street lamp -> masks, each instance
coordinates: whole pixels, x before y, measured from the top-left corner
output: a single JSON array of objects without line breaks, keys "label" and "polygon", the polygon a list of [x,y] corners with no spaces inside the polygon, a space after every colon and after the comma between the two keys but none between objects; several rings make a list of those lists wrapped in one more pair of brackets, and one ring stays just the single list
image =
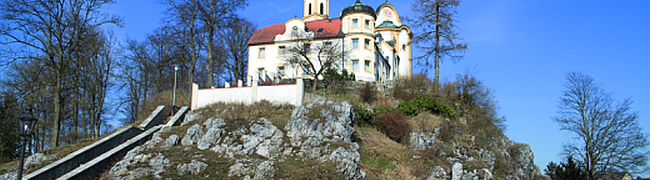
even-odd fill
[{"label": "street lamp", "polygon": [[177,72],[179,69],[179,65],[177,64],[173,64],[174,68],[174,80],[173,95],[172,110],[175,106],[176,93],[177,81]]},{"label": "street lamp", "polygon": [[33,116],[32,109],[27,108],[27,110],[23,112],[23,114],[18,117],[20,125],[19,129],[19,133],[22,137],[23,141],[23,147],[21,152],[21,156],[19,168],[19,171],[17,175],[17,179],[20,180],[22,179],[22,174],[24,163],[25,150],[28,142],[28,138],[32,135],[35,125],[38,120]]}]

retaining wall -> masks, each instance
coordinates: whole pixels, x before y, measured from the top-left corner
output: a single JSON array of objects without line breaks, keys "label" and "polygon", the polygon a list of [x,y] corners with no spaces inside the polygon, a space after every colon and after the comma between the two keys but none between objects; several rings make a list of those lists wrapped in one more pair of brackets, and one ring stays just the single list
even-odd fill
[{"label": "retaining wall", "polygon": [[258,86],[256,82],[252,82],[253,86],[247,87],[221,88],[199,89],[197,84],[193,84],[192,88],[191,109],[192,110],[198,109],[217,102],[251,104],[262,100],[266,100],[271,102],[280,104],[289,103],[296,106],[302,105],[304,94],[304,85],[302,79],[297,79],[296,84],[284,85]]},{"label": "retaining wall", "polygon": [[[147,129],[141,129],[131,126],[123,128],[100,140],[94,143],[76,151],[44,167],[24,176],[23,179],[32,179],[36,180],[47,179],[54,179],[63,175],[98,156],[110,150],[145,131]],[[143,127],[152,127],[159,124],[162,124],[165,118],[164,112],[164,106],[160,106],[140,125]]]}]

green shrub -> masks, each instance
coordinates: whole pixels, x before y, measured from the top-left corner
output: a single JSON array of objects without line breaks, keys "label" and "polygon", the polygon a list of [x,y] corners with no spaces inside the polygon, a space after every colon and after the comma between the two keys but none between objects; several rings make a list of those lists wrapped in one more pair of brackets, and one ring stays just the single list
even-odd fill
[{"label": "green shrub", "polygon": [[369,125],[373,126],[376,125],[375,120],[378,115],[381,114],[398,110],[394,108],[386,108],[380,107],[369,110],[366,108],[358,105],[354,105],[355,121],[358,125]]},{"label": "green shrub", "polygon": [[377,116],[376,123],[378,130],[387,136],[391,139],[399,143],[407,143],[409,139],[410,132],[412,131],[410,125],[406,119],[406,117],[400,112],[392,111],[394,112],[388,112]]},{"label": "green shrub", "polygon": [[411,116],[419,114],[420,106],[417,100],[408,100],[410,101],[405,101],[401,103],[398,105],[398,109],[404,113],[406,115]]},{"label": "green shrub", "polygon": [[419,114],[421,109],[427,110],[432,114],[437,114],[441,115],[445,117],[450,117],[455,115],[455,110],[448,106],[435,100],[434,98],[426,96],[420,96],[415,99],[403,102],[398,105],[398,109],[405,114],[410,116]]},{"label": "green shrub", "polygon": [[377,114],[371,111],[370,111],[363,107],[358,105],[354,105],[355,121],[357,124],[362,125],[370,125],[372,124],[372,120],[375,119],[376,115]]}]

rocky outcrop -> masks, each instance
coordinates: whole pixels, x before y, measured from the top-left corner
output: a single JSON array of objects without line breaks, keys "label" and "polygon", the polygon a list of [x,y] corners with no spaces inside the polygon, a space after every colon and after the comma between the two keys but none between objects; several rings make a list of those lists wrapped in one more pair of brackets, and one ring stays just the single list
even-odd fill
[{"label": "rocky outcrop", "polygon": [[[299,149],[298,154],[309,158],[317,158],[322,162],[328,160],[338,162],[337,171],[342,172],[347,179],[364,179],[365,173],[359,168],[359,162],[360,156],[358,152],[359,146],[356,142],[352,142],[354,139],[353,119],[354,120],[353,106],[343,101],[339,106],[330,101],[325,101],[321,98],[304,107],[297,107],[292,113],[291,119],[285,127],[287,135],[290,139],[291,149]],[[306,115],[311,112],[307,108],[312,108],[316,106],[327,107],[320,109],[320,117],[312,119]],[[331,152],[329,151],[331,144],[336,142],[344,142],[349,144],[349,148],[339,147]]]},{"label": "rocky outcrop", "polygon": [[533,161],[534,157],[532,150],[528,144],[520,143],[512,143],[510,147],[510,152],[511,152],[510,156],[515,163],[514,171],[511,175],[512,179],[533,179],[536,173],[540,173],[539,167],[536,166]]},{"label": "rocky outcrop", "polygon": [[[276,126],[265,118],[253,119],[226,119],[215,117],[209,118],[201,125],[194,120],[200,116],[195,112],[187,114],[184,124],[189,127],[182,138],[174,134],[163,139],[158,132],[145,144],[137,147],[130,151],[125,158],[114,166],[109,173],[109,177],[116,179],[132,179],[147,175],[152,175],[156,178],[160,178],[160,170],[166,167],[175,168],[179,175],[198,174],[211,165],[197,157],[188,162],[179,162],[173,165],[162,154],[152,153],[147,153],[147,149],[154,148],[155,144],[162,143],[160,147],[169,148],[179,145],[186,146],[183,150],[195,148],[201,151],[211,151],[221,158],[233,159],[234,163],[228,167],[227,175],[231,177],[239,177],[245,179],[274,179],[278,170],[275,165],[289,159],[311,159],[321,162],[329,161],[337,164],[336,170],[341,173],[348,179],[361,179],[365,178],[365,172],[361,171],[359,164],[359,145],[354,140],[354,119],[353,106],[345,102],[338,104],[320,99],[309,105],[296,107],[293,111],[291,118],[282,129]],[[216,112],[224,112],[218,108]],[[228,125],[232,123],[237,125]]]},{"label": "rocky outcrop", "polygon": [[[142,176],[151,175],[158,179],[162,178],[161,173],[165,171],[165,167],[170,165],[170,160],[160,153],[145,153],[146,150],[156,148],[156,145],[164,141],[167,143],[170,138],[165,141],[160,135],[160,133],[164,132],[167,128],[153,134],[152,139],[139,146],[137,146],[128,152],[123,159],[115,164],[109,171],[108,176],[112,179],[127,180],[136,179]],[[129,168],[135,166],[138,168],[133,169]]]},{"label": "rocky outcrop", "polygon": [[415,150],[423,150],[427,148],[431,148],[434,147],[434,142],[435,144],[436,137],[439,133],[439,128],[436,128],[434,133],[430,135],[425,134],[427,133],[421,132],[411,132],[410,137],[410,147],[414,149]]}]

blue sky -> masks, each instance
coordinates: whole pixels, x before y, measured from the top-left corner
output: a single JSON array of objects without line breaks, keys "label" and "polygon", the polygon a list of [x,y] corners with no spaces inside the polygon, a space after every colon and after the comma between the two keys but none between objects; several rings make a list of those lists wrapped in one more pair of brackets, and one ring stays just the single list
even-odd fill
[{"label": "blue sky", "polygon": [[[461,36],[468,45],[468,50],[462,60],[457,63],[445,62],[441,63],[441,78],[453,80],[456,74],[472,70],[483,83],[493,89],[500,106],[500,114],[506,116],[507,129],[506,134],[511,140],[530,144],[535,154],[535,163],[543,170],[550,161],[558,162],[562,160],[560,153],[562,144],[571,140],[572,134],[560,130],[558,125],[550,119],[555,115],[559,98],[562,92],[566,74],[571,71],[579,71],[589,75],[597,81],[619,101],[625,98],[632,98],[635,102],[632,106],[632,111],[638,111],[640,116],[638,120],[645,134],[650,134],[650,72],[650,0],[631,0],[625,1],[603,0],[588,1],[582,0],[467,0],[461,2],[456,17]],[[110,11],[125,18],[125,27],[117,30],[118,37],[123,39],[127,37],[141,40],[159,26],[165,7],[156,0],[117,0],[117,3],[109,7]],[[261,28],[273,24],[284,23],[295,16],[301,17],[303,2],[298,0],[254,0],[249,2],[249,6],[240,13]],[[344,7],[355,2],[355,0],[332,0],[330,6],[331,17],[338,17]],[[397,9],[400,16],[411,16],[411,1],[394,1],[388,1]],[[376,7],[385,2],[384,0],[362,0],[363,3]],[[418,55],[417,49],[413,56]]]}]

